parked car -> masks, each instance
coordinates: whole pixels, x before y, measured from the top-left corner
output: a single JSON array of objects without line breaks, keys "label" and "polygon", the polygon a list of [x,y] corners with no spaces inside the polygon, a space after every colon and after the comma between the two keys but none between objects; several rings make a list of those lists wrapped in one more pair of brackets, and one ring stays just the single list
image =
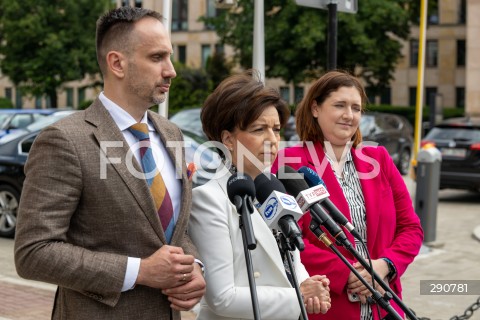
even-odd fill
[{"label": "parked car", "polygon": [[201,108],[193,108],[189,109],[185,109],[178,112],[171,116],[169,120],[178,126],[182,131],[186,131],[190,133],[193,133],[206,139],[206,135],[203,131],[201,120],[200,118]]},{"label": "parked car", "polygon": [[0,137],[26,127],[36,121],[55,112],[55,109],[0,109]]},{"label": "parked car", "polygon": [[202,185],[209,181],[214,176],[217,169],[221,164],[222,160],[214,145],[203,136],[185,130],[181,130],[184,136],[185,146],[185,160],[187,164],[192,162],[196,164],[197,170],[192,179],[193,187]]},{"label": "parked car", "polygon": [[465,117],[463,118],[455,118],[447,120],[435,126],[422,140],[421,145],[432,144],[441,152],[442,156],[440,175],[440,188],[468,189],[475,191],[480,191],[480,118]]},{"label": "parked car", "polygon": [[33,123],[26,127],[15,132],[0,138],[0,236],[5,237],[13,237],[15,231],[17,211],[23,184],[25,178],[24,171],[24,167],[29,152],[35,138],[43,128],[66,116],[71,114],[76,111],[58,111]]},{"label": "parked car", "polygon": [[[364,142],[373,142],[386,148],[395,164],[402,175],[408,174],[413,146],[413,129],[411,125],[405,117],[393,114],[374,112],[368,112],[362,115],[359,126],[362,136]],[[291,146],[297,144],[299,140],[298,133],[290,138],[286,145]]]},{"label": "parked car", "polygon": [[360,129],[364,142],[369,141],[375,142],[386,148],[395,164],[402,175],[408,174],[413,146],[413,129],[411,125],[405,117],[393,114],[374,112],[371,113],[365,113],[362,117],[360,123]]}]

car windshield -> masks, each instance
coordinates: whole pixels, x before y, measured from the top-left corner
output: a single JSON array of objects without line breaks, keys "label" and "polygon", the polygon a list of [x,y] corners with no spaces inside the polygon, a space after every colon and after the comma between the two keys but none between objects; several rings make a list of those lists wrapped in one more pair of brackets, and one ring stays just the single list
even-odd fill
[{"label": "car windshield", "polygon": [[76,111],[70,110],[72,111],[60,111],[53,114],[49,116],[44,117],[26,127],[27,130],[31,132],[43,129],[45,127],[75,112]]},{"label": "car windshield", "polygon": [[0,129],[4,129],[5,126],[8,120],[11,116],[11,114],[1,113],[0,114]]},{"label": "car windshield", "polygon": [[369,132],[373,126],[375,120],[373,116],[363,114],[365,115],[362,115],[359,126],[360,130],[360,131],[364,136],[369,134],[371,132]]},{"label": "car windshield", "polygon": [[180,129],[185,130],[199,134],[203,134],[202,126],[200,117],[200,113],[201,109],[197,107],[196,109],[192,109],[180,111],[171,117],[170,120],[177,125]]},{"label": "car windshield", "polygon": [[457,127],[443,128],[435,127],[428,133],[425,139],[442,140],[468,141],[480,141],[480,130],[474,128],[470,129]]}]

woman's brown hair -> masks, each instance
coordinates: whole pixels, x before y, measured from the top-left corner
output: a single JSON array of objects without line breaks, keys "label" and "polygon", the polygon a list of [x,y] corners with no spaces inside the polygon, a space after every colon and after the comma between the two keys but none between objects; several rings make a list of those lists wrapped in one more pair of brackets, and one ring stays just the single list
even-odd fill
[{"label": "woman's brown hair", "polygon": [[223,130],[233,131],[237,128],[241,130],[246,130],[250,124],[257,120],[266,108],[273,105],[276,109],[279,115],[280,123],[282,129],[286,124],[290,113],[286,103],[275,89],[265,86],[261,80],[257,71],[249,70],[243,73],[230,76],[221,82],[214,91],[208,96],[203,105],[201,113],[201,118],[203,130],[210,140],[222,142],[221,136]]},{"label": "woman's brown hair", "polygon": [[[319,106],[329,97],[331,93],[336,91],[342,87],[353,87],[357,89],[360,95],[362,103],[362,110],[363,112],[368,100],[363,86],[357,78],[346,72],[340,71],[329,71],[313,83],[304,97],[297,107],[296,116],[296,129],[301,141],[321,142],[323,147],[324,139],[324,135],[317,121],[312,114],[311,108],[313,101],[316,101]],[[353,147],[355,147],[361,142],[362,138],[359,128],[358,127],[352,138],[353,143]]]}]

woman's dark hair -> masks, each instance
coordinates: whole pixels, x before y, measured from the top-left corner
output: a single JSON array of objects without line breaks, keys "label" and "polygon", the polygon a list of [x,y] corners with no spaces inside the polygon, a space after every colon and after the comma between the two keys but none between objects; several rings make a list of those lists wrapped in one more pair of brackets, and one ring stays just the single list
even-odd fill
[{"label": "woman's dark hair", "polygon": [[[357,89],[361,97],[362,111],[364,110],[368,100],[363,86],[357,78],[347,72],[339,71],[329,71],[313,83],[306,94],[297,107],[296,116],[296,129],[301,141],[310,141],[315,142],[320,141],[323,145],[325,137],[319,125],[317,120],[313,117],[311,109],[313,101],[316,101],[319,106],[329,97],[331,93],[336,91],[342,87],[353,87]],[[355,147],[361,142],[362,138],[359,128],[352,137],[353,147]]]},{"label": "woman's dark hair", "polygon": [[201,119],[204,132],[210,140],[222,142],[221,136],[224,130],[232,132],[237,128],[241,130],[246,130],[250,124],[257,120],[266,108],[273,105],[276,109],[279,115],[281,129],[285,126],[290,114],[286,103],[275,89],[265,86],[257,72],[253,70],[249,70],[241,74],[232,75],[221,82],[214,91],[213,93],[208,96],[203,105],[201,113]]}]

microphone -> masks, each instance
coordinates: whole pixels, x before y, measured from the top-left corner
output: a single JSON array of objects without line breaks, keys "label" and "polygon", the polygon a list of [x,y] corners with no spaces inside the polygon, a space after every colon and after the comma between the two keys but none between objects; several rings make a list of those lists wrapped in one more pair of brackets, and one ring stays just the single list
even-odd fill
[{"label": "microphone", "polygon": [[256,241],[253,233],[253,229],[249,215],[254,212],[254,208],[252,199],[255,195],[255,186],[251,177],[243,173],[236,173],[229,178],[227,182],[227,193],[230,200],[235,206],[238,212],[241,216],[241,222],[240,227],[245,231],[245,238],[248,249],[252,250],[256,248]]},{"label": "microphone", "polygon": [[[355,230],[355,228],[342,213],[335,205],[329,198],[328,200],[329,195],[327,191],[327,198],[324,199],[321,205],[325,207],[330,215],[334,221],[343,226],[357,239],[361,240],[360,234]],[[304,179],[311,188],[318,185],[323,185],[326,189],[326,186],[324,182],[314,170],[306,166],[302,166],[298,171],[299,173],[303,173]]]},{"label": "microphone", "polygon": [[258,210],[270,229],[280,230],[285,237],[301,251],[304,249],[304,243],[302,239],[302,234],[299,227],[296,222],[304,215],[293,196],[286,194],[285,188],[279,180],[272,174],[266,173],[257,176],[254,181],[256,192],[256,197],[261,205]]},{"label": "microphone", "polygon": [[321,225],[336,239],[338,243],[347,247],[351,247],[352,245],[347,238],[345,234],[339,226],[332,220],[328,214],[318,203],[327,198],[329,194],[323,185],[319,185],[309,188],[302,175],[289,166],[286,166],[279,169],[279,172],[284,172],[290,174],[285,179],[280,176],[279,179],[285,187],[288,193],[296,195],[296,200],[302,211],[303,212],[310,210],[311,217]]}]

